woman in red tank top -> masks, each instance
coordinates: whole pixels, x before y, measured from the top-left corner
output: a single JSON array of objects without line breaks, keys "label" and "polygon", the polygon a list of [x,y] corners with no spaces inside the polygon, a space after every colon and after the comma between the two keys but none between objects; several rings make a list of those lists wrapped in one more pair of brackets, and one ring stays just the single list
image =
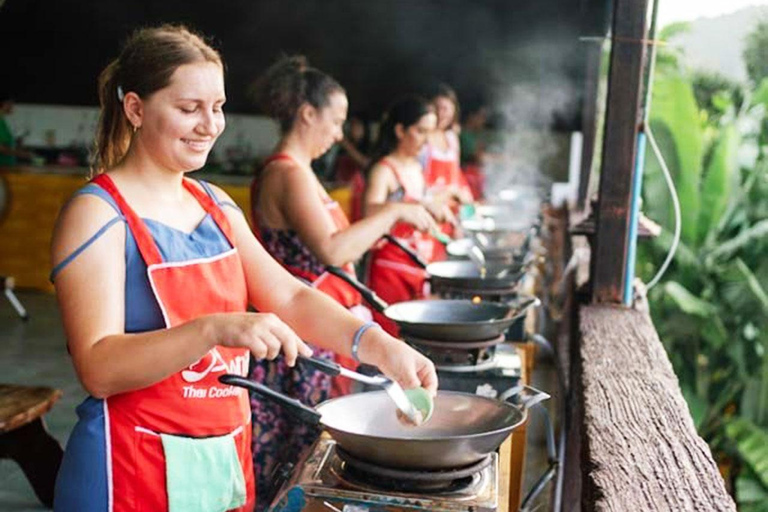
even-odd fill
[{"label": "woman in red tank top", "polygon": [[[376,214],[380,209],[392,204],[421,204],[428,208],[437,221],[453,221],[453,216],[447,205],[428,201],[425,195],[425,183],[422,166],[418,158],[430,132],[434,130],[437,119],[432,106],[424,99],[414,96],[400,99],[389,108],[382,123],[376,153],[381,157],[372,167],[365,198],[366,214]],[[381,242],[370,254],[367,277],[368,285],[389,304],[424,297],[425,271],[414,263],[403,250],[388,242]],[[404,223],[397,223],[389,233],[412,249],[429,263],[440,256],[440,243],[429,233],[419,231]],[[396,324],[375,311],[374,317],[389,333],[396,334]]]},{"label": "woman in red tank top", "polygon": [[[435,223],[425,208],[415,204],[393,204],[351,225],[340,208],[329,196],[309,165],[342,138],[342,127],[347,115],[348,103],[344,89],[330,76],[308,65],[303,57],[283,58],[273,65],[257,83],[255,91],[264,111],[279,122],[282,136],[272,156],[255,176],[251,196],[251,209],[253,224],[265,247],[287,270],[333,298],[351,311],[370,317],[368,310],[362,307],[360,295],[342,280],[325,271],[328,265],[342,267],[354,274],[353,264],[397,222],[405,222],[423,230],[431,229]],[[296,423],[280,407],[253,400],[254,443],[255,459],[260,488],[270,484],[266,478],[278,463],[296,461],[302,451],[314,441],[318,432]],[[312,405],[328,397],[332,392],[331,380],[323,374],[307,369],[289,368],[280,361],[259,361],[251,375],[272,387]],[[333,353],[315,353],[331,359]]]}]

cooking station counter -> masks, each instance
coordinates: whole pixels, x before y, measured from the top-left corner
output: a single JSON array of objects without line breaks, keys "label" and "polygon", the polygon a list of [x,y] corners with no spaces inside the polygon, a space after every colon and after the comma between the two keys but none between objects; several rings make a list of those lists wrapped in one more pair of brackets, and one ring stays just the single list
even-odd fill
[{"label": "cooking station counter", "polygon": [[[354,466],[349,471],[350,464],[337,451],[334,441],[325,433],[287,477],[269,510],[276,512],[406,512],[413,511],[460,512],[464,511],[483,512],[504,512],[517,510],[520,502],[526,439],[526,424],[522,424],[501,446],[486,463],[469,476],[462,475],[448,483],[431,481],[429,477],[418,475],[404,479],[408,487],[404,492],[391,478],[374,475],[365,479],[357,475]],[[524,344],[506,344],[518,353],[508,353],[510,360],[515,359],[519,365],[517,376],[509,376],[509,388],[520,382],[527,383],[529,379],[527,359],[529,353]],[[421,488],[411,489],[414,478],[427,478],[427,482]]]}]

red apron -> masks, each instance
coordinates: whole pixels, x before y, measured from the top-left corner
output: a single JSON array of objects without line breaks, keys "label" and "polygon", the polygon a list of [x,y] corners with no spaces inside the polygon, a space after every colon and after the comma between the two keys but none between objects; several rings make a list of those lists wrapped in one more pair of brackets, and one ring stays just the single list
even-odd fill
[{"label": "red apron", "polygon": [[[371,251],[368,269],[368,286],[389,304],[421,298],[428,294],[426,279],[427,275],[425,270],[414,263],[408,255],[394,244],[383,241]],[[425,262],[431,262],[440,257],[441,244],[432,236],[416,230],[412,225],[399,221],[392,227],[390,234],[400,240],[416,252]],[[419,203],[423,198],[423,191],[411,190],[396,166],[385,158],[380,163],[390,168],[404,192],[403,202]],[[396,337],[398,330],[396,324],[377,311],[373,311],[374,319],[389,333]]]},{"label": "red apron", "polygon": [[[168,506],[164,456],[160,433],[194,437],[233,436],[246,483],[247,501],[238,511],[251,511],[255,503],[255,489],[251,449],[250,406],[246,389],[220,384],[217,377],[227,372],[247,376],[249,357],[248,349],[217,346],[195,363],[148,387],[112,396],[106,399],[109,489],[110,511],[166,511]],[[144,223],[125,201],[109,176],[102,174],[92,180],[113,197],[125,217],[147,268],[149,281],[168,328],[207,314],[226,312],[243,312],[247,310],[248,298],[245,276],[236,247],[214,257],[178,262],[164,262],[151,234]],[[210,215],[234,247],[234,239],[226,216],[212,199],[186,179],[183,185]]]},{"label": "red apron", "polygon": [[[366,315],[367,311],[362,306],[362,297],[359,292],[342,279],[328,272],[317,274],[285,264],[280,262],[289,272],[307,282],[314,288],[328,295],[357,316]],[[346,229],[350,224],[344,212],[338,203],[331,198],[327,193],[323,193],[321,197],[326,210],[332,218],[336,232]],[[251,218],[254,231],[258,237],[260,232],[257,208],[258,177],[251,184]],[[340,377],[333,377],[331,395],[336,396],[349,394],[351,383],[348,379]],[[354,368],[358,364],[352,359],[338,354],[334,354],[335,361],[343,366]],[[278,153],[266,159],[262,168],[275,161],[283,160],[296,161],[285,153]],[[348,274],[355,276],[354,267],[350,262],[342,267]]]},{"label": "red apron", "polygon": [[[460,167],[458,140],[455,136],[448,138],[448,153],[440,156],[435,153],[434,148],[428,148],[424,175],[427,195],[438,193],[451,186],[471,191]],[[449,236],[454,237],[455,225],[446,222],[440,225],[441,231]],[[447,259],[447,253],[443,245],[438,248],[439,260]],[[451,206],[454,214],[458,214],[460,204],[456,201]]]}]

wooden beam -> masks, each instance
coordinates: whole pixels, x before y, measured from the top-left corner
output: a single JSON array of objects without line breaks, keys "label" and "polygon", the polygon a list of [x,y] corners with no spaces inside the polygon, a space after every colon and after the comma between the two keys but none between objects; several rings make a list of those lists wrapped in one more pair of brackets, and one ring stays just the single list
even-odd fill
[{"label": "wooden beam", "polygon": [[647,312],[627,309],[611,305],[592,305],[580,308],[579,316],[580,342],[574,358],[578,359],[581,385],[579,401],[583,407],[582,478],[582,510],[619,511],[736,511],[708,446],[698,435],[669,360]]},{"label": "wooden beam", "polygon": [[639,127],[643,69],[647,28],[647,0],[615,0],[612,35],[612,42],[603,146],[598,205],[596,242],[593,255],[592,278],[593,301],[617,303],[622,302],[628,243],[630,202],[635,161],[637,136]]}]

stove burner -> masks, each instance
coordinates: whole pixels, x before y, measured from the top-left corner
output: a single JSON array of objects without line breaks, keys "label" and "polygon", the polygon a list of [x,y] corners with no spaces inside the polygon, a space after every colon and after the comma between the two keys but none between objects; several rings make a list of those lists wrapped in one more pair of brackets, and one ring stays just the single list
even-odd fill
[{"label": "stove burner", "polygon": [[445,285],[437,286],[433,286],[432,291],[443,299],[463,299],[479,301],[498,302],[508,302],[515,299],[518,294],[518,283],[513,286],[496,289],[487,289],[449,286]]},{"label": "stove burner", "polygon": [[475,464],[457,469],[432,471],[426,470],[405,470],[381,466],[364,461],[357,458],[337,447],[336,452],[343,463],[341,468],[342,476],[350,483],[377,489],[402,492],[411,492],[450,493],[466,489],[478,482],[482,470],[486,468],[492,461],[492,456],[488,456]]},{"label": "stove burner", "polygon": [[404,337],[405,341],[416,348],[434,362],[437,369],[449,371],[462,371],[466,372],[487,370],[495,367],[496,363],[494,359],[497,345],[505,341],[505,337],[501,335],[493,339],[471,342],[449,342],[434,340],[429,340],[410,336]]}]

